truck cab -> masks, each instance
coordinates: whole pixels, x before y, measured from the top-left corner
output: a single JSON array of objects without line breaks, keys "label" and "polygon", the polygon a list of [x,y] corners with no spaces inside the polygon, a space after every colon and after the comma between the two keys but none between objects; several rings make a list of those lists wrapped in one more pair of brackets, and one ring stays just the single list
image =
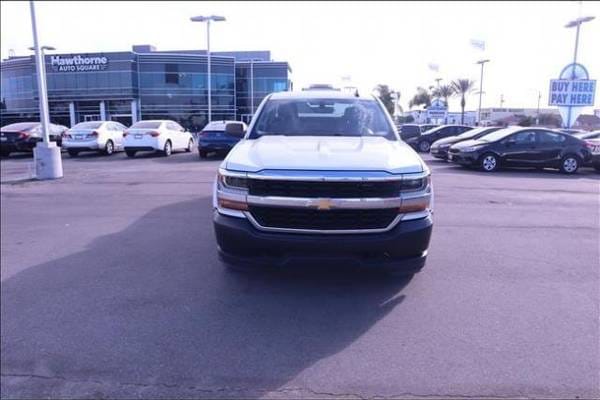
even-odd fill
[{"label": "truck cab", "polygon": [[312,91],[274,93],[264,99],[242,139],[230,152],[220,165],[214,186],[214,226],[220,257],[228,265],[239,267],[255,267],[266,266],[282,268],[295,264],[304,265],[320,261],[387,271],[402,275],[414,274],[424,267],[432,229],[433,191],[428,167],[414,150],[401,140],[391,118],[379,100],[372,96],[359,96],[332,90],[310,90]]}]

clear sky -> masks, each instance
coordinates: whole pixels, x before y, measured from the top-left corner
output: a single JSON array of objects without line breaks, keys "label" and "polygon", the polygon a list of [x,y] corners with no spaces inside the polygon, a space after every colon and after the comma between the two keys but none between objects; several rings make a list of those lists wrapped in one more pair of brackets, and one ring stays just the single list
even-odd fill
[{"label": "clear sky", "polygon": [[[401,104],[405,107],[418,86],[434,85],[436,76],[448,81],[458,78],[468,78],[479,81],[479,66],[474,62],[481,57],[492,59],[485,67],[483,106],[500,106],[500,96],[504,96],[504,107],[537,107],[538,89],[542,94],[542,107],[546,107],[549,79],[557,78],[563,66],[572,62],[576,30],[564,28],[565,23],[581,15],[595,15],[597,19],[582,25],[578,60],[586,66],[592,79],[600,79],[600,2],[324,2],[38,2],[36,8],[41,43],[56,47],[59,53],[130,50],[132,44],[152,44],[160,50],[205,49],[206,38],[203,24],[189,22],[189,17],[195,15],[224,15],[228,21],[214,24],[211,30],[211,48],[216,51],[241,50],[271,50],[273,59],[288,61],[293,69],[292,78],[297,89],[312,83],[330,83],[341,85],[343,76],[350,76],[353,85],[368,92],[379,82],[401,92]],[[29,54],[28,47],[33,45],[28,2],[1,2],[1,56],[6,59],[11,48],[18,55]],[[469,45],[472,38],[485,40],[486,49],[482,52]],[[476,109],[478,96],[474,94],[467,99],[467,109]],[[427,67],[431,62],[440,65],[438,74]],[[450,102],[450,110],[458,110],[458,99]],[[595,108],[600,108],[600,94],[597,90]]]}]

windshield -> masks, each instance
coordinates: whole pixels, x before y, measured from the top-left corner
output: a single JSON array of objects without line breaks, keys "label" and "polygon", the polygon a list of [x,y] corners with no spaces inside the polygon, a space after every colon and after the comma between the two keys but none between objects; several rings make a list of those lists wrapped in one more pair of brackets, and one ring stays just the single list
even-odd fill
[{"label": "windshield", "polygon": [[7,125],[3,127],[2,126],[2,130],[14,130],[21,131],[28,130],[34,128],[36,128],[41,123],[33,122],[27,122],[25,123],[16,123]]},{"label": "windshield", "polygon": [[160,121],[140,121],[131,126],[131,129],[157,129],[160,127],[161,123]]},{"label": "windshield", "polygon": [[459,135],[458,136],[459,138],[464,139],[468,139],[475,138],[480,136],[484,136],[501,128],[495,128],[481,127],[479,128],[475,128]]},{"label": "windshield", "polygon": [[480,140],[488,142],[492,142],[500,140],[514,133],[520,129],[522,128],[507,128],[509,129],[504,128],[506,129],[501,129],[484,136],[483,137],[478,140]]},{"label": "windshield", "polygon": [[266,103],[257,120],[249,137],[254,138],[266,135],[315,136],[380,136],[396,141],[396,136],[383,111],[375,100],[342,99],[314,98],[312,99],[290,99],[270,100]]},{"label": "windshield", "polygon": [[72,129],[95,129],[100,128],[100,127],[102,124],[102,122],[82,122],[84,123],[80,123],[74,126]]}]

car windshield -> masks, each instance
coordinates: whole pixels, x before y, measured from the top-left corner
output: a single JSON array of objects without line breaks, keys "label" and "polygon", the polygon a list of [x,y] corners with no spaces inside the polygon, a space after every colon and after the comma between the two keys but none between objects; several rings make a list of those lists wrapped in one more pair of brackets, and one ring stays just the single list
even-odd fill
[{"label": "car windshield", "polygon": [[33,122],[28,122],[24,123],[15,123],[7,125],[3,127],[2,126],[2,130],[11,130],[19,131],[28,130],[36,127],[41,123]]},{"label": "car windshield", "polygon": [[506,129],[501,129],[484,136],[478,140],[489,142],[492,142],[500,140],[514,133],[520,129],[522,128],[504,128]]},{"label": "car windshield", "polygon": [[102,124],[102,122],[82,122],[84,123],[80,123],[74,126],[73,129],[95,129],[100,128],[100,127]]},{"label": "car windshield", "polygon": [[488,134],[494,131],[500,129],[498,128],[481,127],[479,128],[475,128],[458,135],[459,138],[463,139],[467,139],[474,138],[478,136],[487,132]]},{"label": "car windshield", "polygon": [[306,99],[288,99],[268,100],[257,119],[249,138],[255,138],[265,135],[314,136],[378,136],[396,140],[396,136],[383,111],[375,100],[316,98]]},{"label": "car windshield", "polygon": [[140,121],[131,126],[132,129],[156,129],[160,127],[161,123],[160,121]]}]

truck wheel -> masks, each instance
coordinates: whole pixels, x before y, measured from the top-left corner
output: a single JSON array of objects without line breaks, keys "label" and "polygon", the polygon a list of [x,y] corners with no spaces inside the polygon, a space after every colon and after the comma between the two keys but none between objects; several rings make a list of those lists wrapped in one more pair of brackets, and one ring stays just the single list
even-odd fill
[{"label": "truck wheel", "polygon": [[67,151],[70,157],[77,157],[79,153],[77,150],[69,149]]},{"label": "truck wheel", "polygon": [[136,151],[132,150],[125,150],[127,157],[133,158],[134,156],[135,158]]},{"label": "truck wheel", "polygon": [[112,155],[114,152],[114,145],[112,141],[110,140],[108,140],[105,147],[104,154],[107,155]]},{"label": "truck wheel", "polygon": [[425,153],[429,152],[430,148],[430,143],[427,141],[421,141],[420,143],[419,141],[418,147],[419,151]]},{"label": "truck wheel", "polygon": [[575,155],[567,155],[561,160],[560,171],[567,174],[572,174],[576,173],[579,167],[580,163],[579,157]]},{"label": "truck wheel", "polygon": [[480,167],[483,171],[488,172],[492,172],[497,170],[499,166],[499,162],[496,155],[491,153],[486,153],[481,157],[480,162]]}]

